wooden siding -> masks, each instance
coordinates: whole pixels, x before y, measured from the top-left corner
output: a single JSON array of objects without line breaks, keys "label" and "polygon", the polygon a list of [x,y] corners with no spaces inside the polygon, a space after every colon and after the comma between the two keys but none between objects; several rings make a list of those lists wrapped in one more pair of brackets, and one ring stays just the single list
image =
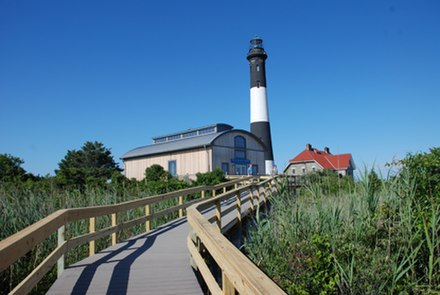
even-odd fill
[{"label": "wooden siding", "polygon": [[212,153],[211,148],[207,148],[202,148],[184,151],[173,152],[161,155],[132,159],[128,159],[124,161],[125,176],[128,178],[133,178],[140,180],[144,178],[145,169],[154,164],[161,165],[166,170],[168,170],[168,162],[174,160],[176,161],[176,169],[178,177],[184,177],[195,178],[195,174],[199,172],[204,173],[212,170]]},{"label": "wooden siding", "polygon": [[239,135],[246,139],[246,157],[253,164],[258,166],[258,170],[260,175],[264,174],[265,170],[265,166],[264,149],[261,143],[248,133],[239,130],[228,132],[216,138],[210,147],[187,150],[142,157],[133,159],[126,159],[124,162],[125,176],[128,178],[134,178],[140,180],[144,178],[145,169],[154,164],[158,164],[168,171],[168,161],[176,160],[176,165],[177,175],[182,178],[187,177],[191,179],[195,179],[198,172],[202,173],[211,171],[216,168],[221,168],[222,163],[228,163],[229,167],[228,175],[235,175],[235,164],[230,162],[234,157],[234,138]]}]

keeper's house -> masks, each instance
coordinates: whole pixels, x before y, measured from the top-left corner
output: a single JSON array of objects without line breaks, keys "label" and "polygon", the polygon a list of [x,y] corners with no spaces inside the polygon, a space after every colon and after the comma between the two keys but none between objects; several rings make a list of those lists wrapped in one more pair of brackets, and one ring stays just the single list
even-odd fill
[{"label": "keeper's house", "polygon": [[353,172],[356,168],[351,154],[331,154],[329,148],[325,147],[323,151],[313,148],[311,144],[307,144],[306,149],[299,154],[289,162],[287,166],[284,170],[284,174],[298,176],[310,173],[319,172],[325,169],[337,172],[339,176],[353,176]]},{"label": "keeper's house", "polygon": [[173,175],[182,178],[186,178],[194,179],[198,172],[204,173],[212,171],[216,168],[221,168],[227,175],[245,175],[249,164],[253,164],[253,174],[256,175],[264,174],[265,168],[265,154],[266,148],[262,141],[253,134],[247,131],[235,129],[231,126],[226,124],[215,124],[200,128],[192,129],[153,138],[153,144],[136,148],[128,152],[121,157],[124,163],[125,176],[128,178],[134,178],[139,180],[144,178],[145,169],[154,164],[159,164]]}]

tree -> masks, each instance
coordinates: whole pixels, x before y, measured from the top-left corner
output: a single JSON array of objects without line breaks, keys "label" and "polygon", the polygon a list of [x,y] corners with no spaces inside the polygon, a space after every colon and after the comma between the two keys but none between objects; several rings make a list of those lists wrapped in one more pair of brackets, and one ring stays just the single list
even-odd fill
[{"label": "tree", "polygon": [[69,150],[64,158],[59,164],[59,169],[55,171],[58,182],[63,185],[83,187],[87,184],[97,185],[101,185],[111,178],[114,172],[120,172],[122,171],[112,157],[110,149],[105,148],[103,144],[97,141],[93,142],[87,141],[79,151],[75,150]]},{"label": "tree", "polygon": [[161,166],[157,164],[155,164],[145,169],[145,176],[144,183],[145,187],[151,195],[160,194],[180,190],[189,187],[189,183],[172,176],[172,175]]},{"label": "tree", "polygon": [[148,182],[153,181],[157,181],[164,180],[162,181],[168,180],[172,178],[171,174],[165,170],[162,166],[157,164],[153,164],[153,165],[145,169],[145,180]]},{"label": "tree", "polygon": [[26,176],[26,172],[21,166],[24,162],[21,158],[15,157],[9,154],[0,154],[0,181],[3,182],[10,182],[15,181],[24,180],[25,176]]},{"label": "tree", "polygon": [[226,179],[224,173],[221,169],[217,168],[213,170],[215,171],[203,173],[197,173],[196,176],[197,178],[194,184],[197,185],[216,185],[226,181]]},{"label": "tree", "polygon": [[397,163],[401,165],[408,170],[410,177],[415,179],[416,183],[415,198],[424,206],[431,207],[429,206],[436,200],[440,199],[440,147],[434,147],[436,148],[431,148],[429,153],[408,154],[405,158]]}]

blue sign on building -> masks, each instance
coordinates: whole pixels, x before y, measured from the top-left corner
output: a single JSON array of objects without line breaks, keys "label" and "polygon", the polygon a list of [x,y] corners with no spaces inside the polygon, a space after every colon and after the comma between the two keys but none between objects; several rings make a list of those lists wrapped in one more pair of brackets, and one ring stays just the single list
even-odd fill
[{"label": "blue sign on building", "polygon": [[237,164],[246,165],[250,164],[250,160],[246,159],[245,159],[234,158],[230,160],[231,162],[232,163]]}]

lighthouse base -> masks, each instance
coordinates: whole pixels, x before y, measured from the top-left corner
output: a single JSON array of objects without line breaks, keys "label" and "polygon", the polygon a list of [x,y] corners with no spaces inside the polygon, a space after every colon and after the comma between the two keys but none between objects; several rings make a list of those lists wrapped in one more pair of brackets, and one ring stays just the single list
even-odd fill
[{"label": "lighthouse base", "polygon": [[274,161],[272,160],[266,160],[265,163],[265,173],[266,175],[270,175],[274,174],[273,168],[274,166]]}]

